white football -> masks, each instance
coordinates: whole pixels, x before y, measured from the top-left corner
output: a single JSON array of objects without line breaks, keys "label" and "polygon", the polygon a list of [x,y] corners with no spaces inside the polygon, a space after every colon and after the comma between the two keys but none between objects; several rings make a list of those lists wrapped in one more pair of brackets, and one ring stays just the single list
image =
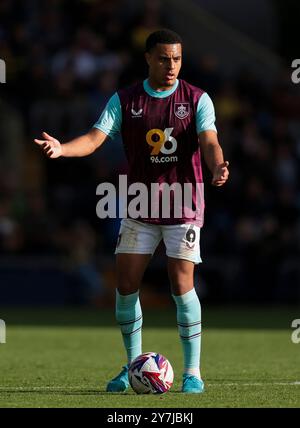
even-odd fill
[{"label": "white football", "polygon": [[130,385],[136,393],[141,394],[153,393],[154,394],[161,394],[167,392],[172,386],[174,378],[174,373],[171,365],[167,358],[158,353],[148,352],[140,355],[134,360],[130,364],[128,373]]}]

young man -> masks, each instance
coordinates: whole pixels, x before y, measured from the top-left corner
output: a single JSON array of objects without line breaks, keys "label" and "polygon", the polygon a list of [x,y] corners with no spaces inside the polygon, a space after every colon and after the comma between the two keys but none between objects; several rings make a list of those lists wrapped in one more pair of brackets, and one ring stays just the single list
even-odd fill
[{"label": "young man", "polygon": [[[80,156],[90,155],[109,137],[113,138],[117,133],[121,132],[129,165],[128,184],[143,183],[150,192],[151,184],[170,185],[178,183],[182,186],[190,182],[192,187],[192,208],[196,208],[194,217],[189,216],[183,208],[181,217],[174,214],[177,208],[175,196],[170,199],[170,217],[165,219],[160,213],[156,216],[135,219],[127,218],[122,220],[116,251],[117,277],[116,304],[116,318],[120,326],[128,360],[122,371],[107,384],[107,392],[122,392],[128,388],[128,364],[142,352],[141,343],[142,313],[139,298],[139,289],[144,272],[160,240],[164,240],[168,259],[167,266],[172,292],[177,308],[178,327],[184,354],[184,365],[182,391],[186,393],[200,393],[205,389],[200,372],[201,322],[201,309],[199,300],[194,288],[194,265],[200,263],[200,230],[203,224],[204,201],[197,199],[196,187],[203,184],[200,151],[212,175],[212,185],[221,187],[228,179],[228,162],[224,162],[222,150],[218,142],[215,124],[215,116],[212,102],[206,93],[182,80],[177,79],[182,63],[182,40],[177,34],[169,30],[162,30],[153,33],[147,38],[145,55],[149,68],[149,76],[145,81],[119,91],[113,95],[93,128],[85,135],[64,144],[43,132],[44,140],[34,140],[50,158]],[[159,193],[160,203],[164,197]]]}]

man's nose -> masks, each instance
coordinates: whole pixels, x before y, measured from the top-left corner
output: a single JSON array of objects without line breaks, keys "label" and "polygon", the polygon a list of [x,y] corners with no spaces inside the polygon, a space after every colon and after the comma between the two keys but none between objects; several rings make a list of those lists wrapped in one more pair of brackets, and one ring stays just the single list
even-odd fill
[{"label": "man's nose", "polygon": [[171,71],[172,70],[175,68],[175,62],[172,60],[171,59],[168,63],[168,67]]}]

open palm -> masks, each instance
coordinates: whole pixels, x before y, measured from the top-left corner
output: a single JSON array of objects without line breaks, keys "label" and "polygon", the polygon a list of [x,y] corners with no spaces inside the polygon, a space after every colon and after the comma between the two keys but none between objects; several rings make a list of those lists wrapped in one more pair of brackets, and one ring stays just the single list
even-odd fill
[{"label": "open palm", "polygon": [[45,132],[43,132],[42,135],[45,138],[42,140],[38,139],[34,139],[34,142],[40,146],[43,151],[47,156],[48,157],[53,159],[56,158],[60,157],[62,154],[62,147],[60,142],[56,139]]}]

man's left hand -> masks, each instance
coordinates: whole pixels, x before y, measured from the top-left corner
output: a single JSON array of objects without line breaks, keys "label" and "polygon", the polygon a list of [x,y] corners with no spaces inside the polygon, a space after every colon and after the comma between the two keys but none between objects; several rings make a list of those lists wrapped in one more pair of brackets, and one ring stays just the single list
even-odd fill
[{"label": "man's left hand", "polygon": [[228,181],[229,173],[228,167],[230,162],[226,161],[221,164],[217,166],[216,167],[214,171],[212,182],[212,185],[219,187],[226,183],[227,179]]}]

